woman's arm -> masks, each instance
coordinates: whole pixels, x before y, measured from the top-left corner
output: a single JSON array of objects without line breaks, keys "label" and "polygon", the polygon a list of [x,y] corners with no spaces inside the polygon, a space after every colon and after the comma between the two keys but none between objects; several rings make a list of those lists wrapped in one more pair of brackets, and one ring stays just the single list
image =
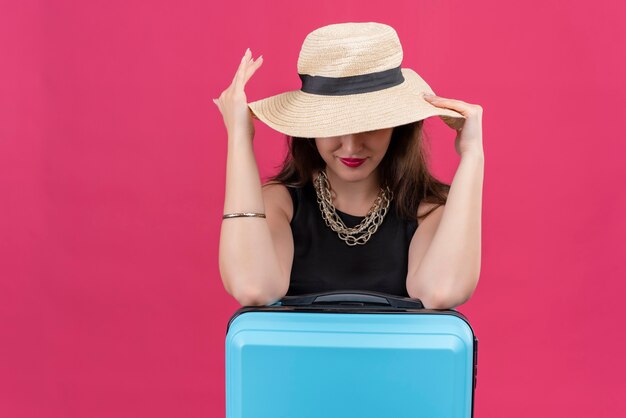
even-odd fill
[{"label": "woman's arm", "polygon": [[431,234],[432,238],[420,261],[413,262],[415,271],[407,276],[407,290],[412,297],[424,297],[432,307],[440,309],[449,309],[465,303],[472,295],[479,279],[481,260],[481,237],[482,191],[484,172],[484,156],[482,136],[482,122],[483,108],[479,105],[432,95],[424,98],[434,106],[452,109],[465,117],[461,128],[456,128],[455,148],[461,159],[453,180],[439,224]]},{"label": "woman's arm", "polygon": [[[280,266],[267,218],[251,217],[240,217],[222,220],[219,247],[219,269],[225,289],[242,305],[264,305],[278,300],[286,293],[289,282]],[[224,213],[243,212],[251,212],[266,213],[260,181],[251,138],[229,136]]]},{"label": "woman's arm", "polygon": [[[255,217],[236,217],[222,220],[219,247],[219,270],[225,288],[241,305],[260,305],[270,303],[282,297],[286,292],[289,281],[279,263],[267,218]],[[224,213],[247,212],[266,213],[262,189],[253,147],[254,127],[244,90],[244,86],[260,65],[261,59],[253,63],[250,51],[246,50],[231,85],[214,101],[223,115],[228,134],[228,151],[226,169],[226,183]]]},{"label": "woman's arm", "polygon": [[411,297],[422,298],[428,302],[423,303],[427,308],[448,309],[461,305],[467,301],[475,290],[479,278],[481,259],[481,224],[482,190],[484,167],[484,156],[478,153],[463,155],[452,183],[442,215],[431,242],[415,273],[407,277],[407,289]]}]

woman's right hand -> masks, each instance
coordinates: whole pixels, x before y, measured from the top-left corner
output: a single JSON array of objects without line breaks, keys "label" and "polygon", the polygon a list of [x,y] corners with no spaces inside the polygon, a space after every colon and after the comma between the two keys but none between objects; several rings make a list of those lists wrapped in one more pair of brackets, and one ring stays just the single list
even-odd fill
[{"label": "woman's right hand", "polygon": [[262,55],[255,62],[251,57],[251,52],[248,47],[242,59],[235,75],[230,85],[221,94],[218,98],[213,100],[222,114],[229,137],[235,134],[249,136],[251,139],[254,135],[254,126],[252,118],[252,113],[248,106],[244,88],[246,84],[251,77],[260,66],[263,61]]}]

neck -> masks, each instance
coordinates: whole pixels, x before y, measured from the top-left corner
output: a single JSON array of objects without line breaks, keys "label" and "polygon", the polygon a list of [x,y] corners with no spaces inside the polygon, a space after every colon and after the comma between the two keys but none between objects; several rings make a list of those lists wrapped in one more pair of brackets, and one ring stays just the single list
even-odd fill
[{"label": "neck", "polygon": [[333,197],[333,203],[336,208],[343,211],[343,208],[349,211],[356,212],[366,211],[372,206],[380,191],[380,181],[377,169],[371,175],[364,179],[356,181],[346,181],[337,176],[334,172],[327,169],[326,172]]}]

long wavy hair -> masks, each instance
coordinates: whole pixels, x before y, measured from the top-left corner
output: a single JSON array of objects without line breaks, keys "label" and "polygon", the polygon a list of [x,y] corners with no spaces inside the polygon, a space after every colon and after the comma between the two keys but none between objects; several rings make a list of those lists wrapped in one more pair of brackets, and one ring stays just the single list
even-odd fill
[{"label": "long wavy hair", "polygon": [[[389,186],[394,195],[392,203],[399,217],[420,222],[439,206],[446,203],[450,185],[439,181],[430,173],[428,165],[428,156],[424,141],[423,120],[394,127],[391,137],[390,143],[385,155],[377,168],[380,173],[381,187]],[[326,164],[317,149],[314,138],[291,137],[287,134],[288,151],[285,157],[280,170],[276,175],[269,177],[263,186],[276,183],[294,187],[301,187],[312,181],[313,172],[324,168]],[[421,201],[435,204],[431,210],[417,217],[417,208]]]}]

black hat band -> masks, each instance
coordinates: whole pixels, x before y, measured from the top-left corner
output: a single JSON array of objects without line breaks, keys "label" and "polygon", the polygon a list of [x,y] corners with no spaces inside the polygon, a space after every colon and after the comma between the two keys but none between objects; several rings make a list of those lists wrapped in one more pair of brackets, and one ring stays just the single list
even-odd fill
[{"label": "black hat band", "polygon": [[381,90],[401,84],[404,80],[400,65],[398,67],[378,72],[354,76],[338,77],[315,76],[304,74],[299,74],[302,81],[301,91],[313,94],[334,96],[364,93]]}]

